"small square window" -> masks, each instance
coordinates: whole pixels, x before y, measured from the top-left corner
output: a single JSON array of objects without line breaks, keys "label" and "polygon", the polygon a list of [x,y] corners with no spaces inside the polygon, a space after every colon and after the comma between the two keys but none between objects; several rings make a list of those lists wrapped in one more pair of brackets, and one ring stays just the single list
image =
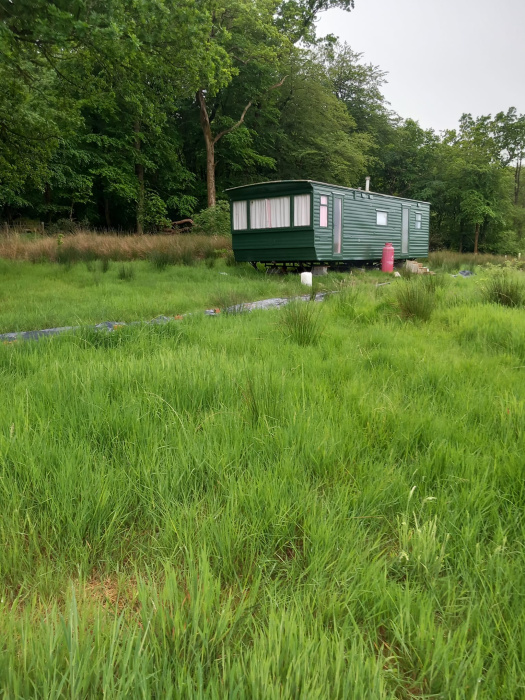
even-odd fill
[{"label": "small square window", "polygon": [[377,217],[376,221],[377,225],[383,226],[387,226],[388,224],[388,213],[383,211],[377,211],[376,213]]},{"label": "small square window", "polygon": [[417,229],[421,229],[422,227],[422,214],[420,213],[416,213],[415,216],[415,228]]}]

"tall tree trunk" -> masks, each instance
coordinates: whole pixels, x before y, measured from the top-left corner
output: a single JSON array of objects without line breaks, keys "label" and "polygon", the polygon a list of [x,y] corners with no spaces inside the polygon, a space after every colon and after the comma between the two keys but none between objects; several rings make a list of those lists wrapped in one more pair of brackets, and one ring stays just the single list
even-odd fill
[{"label": "tall tree trunk", "polygon": [[478,255],[478,247],[480,228],[480,224],[476,223],[475,233],[474,250],[474,254]]},{"label": "tall tree trunk", "polygon": [[[138,181],[138,194],[136,212],[136,230],[137,234],[143,234],[144,204],[144,167],[142,163],[136,162],[135,169]],[[141,141],[139,136],[140,132],[140,121],[136,120],[134,124],[135,140],[135,149],[137,153],[137,161],[140,157],[141,145]]]},{"label": "tall tree trunk", "polygon": [[110,213],[109,206],[109,198],[106,196],[104,196],[104,211],[106,226],[109,230],[111,227]]},{"label": "tall tree trunk", "polygon": [[52,192],[50,184],[47,181],[45,184],[44,194],[45,204],[47,205],[48,209],[48,221],[51,222],[52,220],[51,201],[52,203]]},{"label": "tall tree trunk", "polygon": [[207,203],[208,207],[213,207],[216,203],[215,165],[215,141],[212,134],[205,97],[202,88],[197,93],[197,99],[200,110],[200,120],[206,147],[206,167],[207,189]]},{"label": "tall tree trunk", "polygon": [[515,169],[515,173],[514,204],[517,205],[519,200],[520,186],[520,181],[522,165],[522,158],[519,158]]},{"label": "tall tree trunk", "polygon": [[[196,95],[200,110],[200,120],[206,146],[207,162],[207,195],[208,207],[213,207],[216,203],[215,162],[215,144],[224,136],[237,129],[244,121],[246,115],[252,104],[251,99],[244,108],[239,120],[229,128],[223,130],[214,137],[212,131],[203,89],[199,89]],[[281,86],[285,82],[287,75],[276,84],[268,88],[268,92]]]}]

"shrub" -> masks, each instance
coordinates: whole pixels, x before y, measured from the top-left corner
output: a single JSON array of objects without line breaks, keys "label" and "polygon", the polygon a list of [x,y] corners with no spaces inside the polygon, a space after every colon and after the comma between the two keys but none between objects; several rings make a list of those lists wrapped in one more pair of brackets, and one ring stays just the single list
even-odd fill
[{"label": "shrub", "polygon": [[197,232],[203,233],[207,235],[226,236],[230,236],[230,209],[229,202],[219,201],[215,206],[205,209],[194,217],[194,222]]},{"label": "shrub", "polygon": [[66,218],[61,218],[46,228],[47,233],[53,235],[57,233],[70,234],[74,234],[78,229],[77,223],[70,219]]},{"label": "shrub", "polygon": [[281,327],[286,337],[302,346],[314,345],[318,343],[323,331],[320,316],[320,307],[313,301],[307,302],[293,301],[285,306],[282,311],[281,323]]},{"label": "shrub", "polygon": [[486,301],[490,303],[496,303],[504,306],[515,307],[522,306],[525,302],[525,288],[522,281],[514,274],[505,271],[501,271],[491,275],[483,288],[483,293]]},{"label": "shrub", "polygon": [[225,256],[225,260],[226,266],[230,267],[234,267],[240,264],[235,259],[234,253],[231,250],[226,252]]},{"label": "shrub", "polygon": [[171,223],[168,217],[168,213],[167,206],[163,199],[156,193],[152,191],[147,191],[144,203],[144,209],[143,224],[146,231],[155,231],[160,227],[170,226]]},{"label": "shrub", "polygon": [[396,286],[395,293],[395,301],[399,312],[402,317],[406,319],[419,319],[425,321],[429,320],[434,309],[435,305],[435,296],[420,279],[413,282],[402,281]]}]

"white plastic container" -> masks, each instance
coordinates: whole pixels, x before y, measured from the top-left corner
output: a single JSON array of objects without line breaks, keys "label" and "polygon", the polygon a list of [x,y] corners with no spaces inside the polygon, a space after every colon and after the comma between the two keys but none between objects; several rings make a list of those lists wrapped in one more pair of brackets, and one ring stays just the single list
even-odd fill
[{"label": "white plastic container", "polygon": [[308,286],[312,287],[312,272],[302,272],[301,275],[301,283]]}]

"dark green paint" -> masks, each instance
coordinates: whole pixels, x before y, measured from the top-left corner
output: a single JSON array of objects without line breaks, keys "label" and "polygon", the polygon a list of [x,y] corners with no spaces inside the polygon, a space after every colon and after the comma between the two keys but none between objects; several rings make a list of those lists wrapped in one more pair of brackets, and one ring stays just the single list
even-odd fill
[{"label": "dark green paint", "polygon": [[[294,222],[293,195],[311,194],[311,226],[234,231],[232,210],[232,236],[235,258],[239,261],[272,263],[315,262],[324,263],[360,260],[376,260],[381,258],[383,246],[390,241],[394,246],[396,259],[403,258],[426,257],[428,253],[430,207],[428,203],[312,181],[305,180],[268,182],[228,189],[230,202],[248,200],[248,226],[249,222],[249,200],[276,197],[291,196],[291,221]],[[333,206],[334,196],[342,197],[342,246],[340,255],[333,255]],[[409,238],[408,253],[401,255],[402,219],[402,206],[409,206]],[[328,228],[320,228],[320,195],[328,195]],[[375,213],[379,210],[388,212],[388,222],[387,226],[377,226]],[[416,212],[422,214],[421,229],[416,229]]]}]

